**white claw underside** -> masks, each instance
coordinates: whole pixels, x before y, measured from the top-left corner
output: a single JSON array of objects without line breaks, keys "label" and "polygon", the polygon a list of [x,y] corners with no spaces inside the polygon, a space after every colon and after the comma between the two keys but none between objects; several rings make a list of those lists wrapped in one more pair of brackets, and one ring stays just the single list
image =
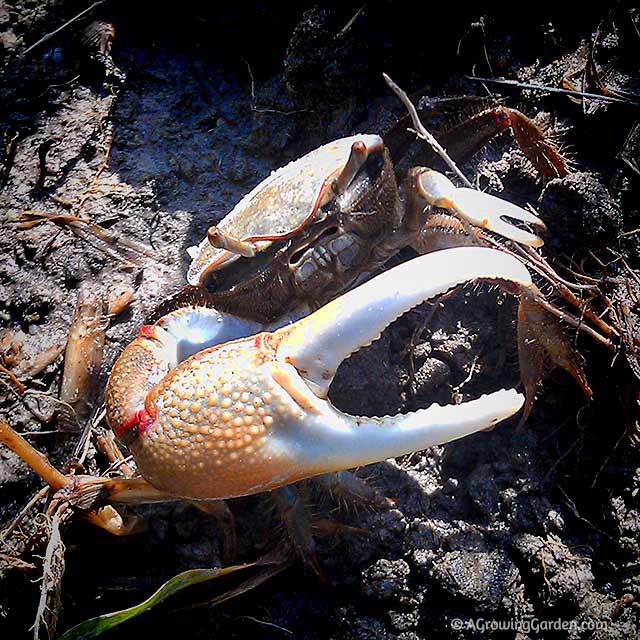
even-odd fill
[{"label": "white claw underside", "polygon": [[175,342],[176,355],[174,359],[176,363],[181,362],[189,357],[209,348],[266,331],[273,331],[285,325],[293,323],[300,318],[309,314],[309,310],[306,305],[302,305],[270,324],[264,324],[211,308],[198,306],[187,306],[165,315],[155,324],[168,332]]}]

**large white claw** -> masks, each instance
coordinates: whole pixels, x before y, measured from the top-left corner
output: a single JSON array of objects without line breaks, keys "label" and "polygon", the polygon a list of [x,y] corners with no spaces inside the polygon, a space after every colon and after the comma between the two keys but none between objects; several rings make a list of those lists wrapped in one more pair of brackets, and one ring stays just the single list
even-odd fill
[{"label": "large white claw", "polygon": [[471,224],[482,228],[486,228],[507,238],[525,245],[536,247],[541,247],[545,243],[540,237],[516,226],[503,218],[508,218],[537,227],[541,230],[547,229],[544,222],[537,216],[519,206],[497,197],[471,188],[457,187],[443,174],[427,169],[422,172],[418,181],[419,193],[430,205],[448,209]]},{"label": "large white claw", "polygon": [[[107,399],[109,421],[120,435],[129,434],[130,446],[141,472],[149,482],[162,491],[193,498],[227,498],[273,489],[315,475],[355,467],[454,440],[491,426],[519,411],[525,399],[513,390],[502,390],[460,405],[429,407],[410,414],[369,418],[352,416],[338,411],[325,396],[339,364],[354,351],[377,339],[386,326],[409,309],[462,283],[480,278],[506,281],[526,287],[532,283],[528,271],[518,260],[503,252],[477,247],[462,247],[421,256],[385,272],[301,320],[270,333],[262,333],[203,350],[181,362],[147,393],[143,405],[135,410],[127,385],[110,383],[112,397]],[[182,343],[176,327],[192,325],[193,317],[165,319],[162,336],[172,334],[173,345]],[[120,357],[134,365],[143,346],[142,337]],[[116,390],[124,395],[121,399],[114,396]]]}]

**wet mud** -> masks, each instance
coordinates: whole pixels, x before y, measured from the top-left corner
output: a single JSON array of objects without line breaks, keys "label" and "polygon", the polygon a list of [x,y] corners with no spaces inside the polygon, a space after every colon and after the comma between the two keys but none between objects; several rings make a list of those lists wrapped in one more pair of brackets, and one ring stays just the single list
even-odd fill
[{"label": "wet mud", "polygon": [[[189,248],[248,191],[273,170],[329,140],[359,132],[386,133],[405,113],[381,77],[385,70],[417,100],[474,94],[500,100],[557,132],[574,165],[570,175],[542,183],[507,130],[477,154],[456,158],[475,185],[519,204],[531,203],[548,225],[546,255],[612,281],[611,296],[629,300],[631,326],[635,326],[634,282],[619,281],[620,258],[638,268],[639,182],[626,141],[639,120],[637,104],[585,102],[558,95],[479,83],[465,77],[474,74],[558,86],[564,77],[579,78],[589,44],[602,24],[615,24],[597,51],[609,87],[629,95],[640,93],[637,63],[640,17],[632,5],[577,10],[568,18],[544,2],[525,25],[489,6],[443,8],[444,30],[415,19],[411,3],[329,3],[282,8],[276,4],[224,3],[216,8],[192,1],[170,12],[152,3],[107,2],[24,55],[26,49],[89,5],[76,2],[14,2],[0,7],[0,133],[3,143],[0,158],[0,352],[33,392],[22,398],[4,377],[0,393],[0,414],[62,469],[75,450],[78,435],[57,433],[63,353],[79,295],[88,288],[110,298],[132,288],[136,299],[107,327],[101,385],[113,362],[154,308],[184,284]],[[358,470],[359,475],[396,503],[388,510],[345,507],[307,483],[299,487],[317,528],[318,557],[327,579],[323,581],[299,562],[265,584],[215,608],[184,608],[223,587],[215,586],[167,604],[105,635],[111,639],[190,632],[191,638],[338,639],[516,638],[629,639],[640,633],[640,617],[634,606],[617,606],[626,593],[640,600],[640,456],[628,433],[630,397],[637,392],[637,362],[627,353],[616,356],[580,335],[577,340],[595,396],[590,404],[564,370],[549,370],[528,423],[516,429],[517,420],[451,444]],[[330,392],[335,405],[354,414],[383,415],[474,396],[518,383],[514,301],[492,286],[463,290],[441,308],[419,307],[393,324],[378,341],[344,362]],[[78,521],[65,529],[66,561],[59,632],[88,617],[139,603],[170,576],[190,568],[223,565],[216,521],[187,503],[137,507],[146,524],[145,534],[115,539]],[[38,602],[42,547],[32,542],[40,530],[35,510],[0,549],[0,554],[22,555],[35,569],[14,567],[0,555],[0,628],[8,638],[28,638]],[[249,561],[279,545],[286,534],[266,495],[231,501],[238,533],[238,560]],[[27,211],[84,216],[118,236],[152,247],[153,255],[123,256],[51,222],[20,229],[16,217]],[[0,523],[6,527],[42,484],[12,453],[0,447]],[[81,34],[96,19],[116,28],[110,54],[101,57]],[[429,150],[413,141],[397,169],[430,160]],[[86,473],[101,473],[106,465],[91,444],[84,463]],[[496,630],[478,627],[477,620],[506,625]],[[546,630],[530,621],[562,621]],[[411,258],[407,248],[395,260]]]}]

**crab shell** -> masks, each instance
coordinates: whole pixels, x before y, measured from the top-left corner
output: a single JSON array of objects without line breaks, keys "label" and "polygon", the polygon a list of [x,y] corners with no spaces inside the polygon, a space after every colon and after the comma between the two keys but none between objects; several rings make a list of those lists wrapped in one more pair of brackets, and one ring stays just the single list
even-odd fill
[{"label": "crab shell", "polygon": [[[258,251],[264,251],[276,240],[283,240],[296,234],[315,219],[321,207],[329,201],[328,185],[331,178],[339,175],[349,159],[352,146],[355,142],[362,141],[370,151],[383,148],[383,141],[380,136],[372,134],[362,134],[343,138],[321,146],[302,157],[275,171],[246,195],[240,201],[217,226],[221,231],[240,240],[254,243]],[[188,253],[193,258],[186,277],[190,285],[200,285],[208,273],[228,266],[240,256],[222,248],[214,248],[206,237],[199,245],[189,248]]]}]

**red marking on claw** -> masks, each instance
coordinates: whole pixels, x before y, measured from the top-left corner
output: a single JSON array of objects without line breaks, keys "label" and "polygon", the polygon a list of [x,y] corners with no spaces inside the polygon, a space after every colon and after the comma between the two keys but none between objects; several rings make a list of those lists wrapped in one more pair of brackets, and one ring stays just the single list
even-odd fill
[{"label": "red marking on claw", "polygon": [[120,438],[130,432],[137,428],[137,435],[141,437],[155,420],[155,418],[144,408],[134,413],[130,418],[118,426],[114,430],[117,437]]},{"label": "red marking on claw", "polygon": [[154,325],[142,325],[140,329],[140,335],[144,337],[151,338],[155,335],[154,334],[155,330]]}]

